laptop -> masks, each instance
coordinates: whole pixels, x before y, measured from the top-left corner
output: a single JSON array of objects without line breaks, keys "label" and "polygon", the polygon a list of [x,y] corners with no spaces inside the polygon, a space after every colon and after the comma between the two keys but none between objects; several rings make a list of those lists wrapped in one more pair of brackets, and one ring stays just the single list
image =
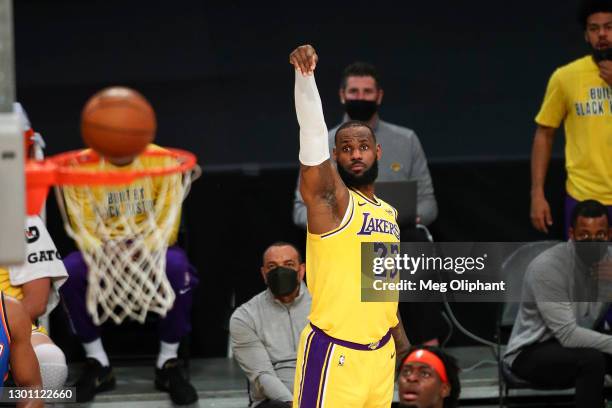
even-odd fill
[{"label": "laptop", "polygon": [[397,221],[401,228],[405,227],[415,225],[417,214],[417,181],[383,181],[375,183],[375,195],[388,203],[397,209],[399,214]]}]

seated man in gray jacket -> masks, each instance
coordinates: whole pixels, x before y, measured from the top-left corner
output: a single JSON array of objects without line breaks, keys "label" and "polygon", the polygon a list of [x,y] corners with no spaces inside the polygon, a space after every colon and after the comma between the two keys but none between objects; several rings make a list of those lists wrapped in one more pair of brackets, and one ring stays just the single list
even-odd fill
[{"label": "seated man in gray jacket", "polygon": [[505,362],[516,375],[536,385],[566,388],[575,387],[575,407],[602,407],[604,374],[612,372],[612,336],[595,331],[605,313],[609,295],[604,292],[609,287],[612,274],[612,253],[609,242],[611,235],[608,210],[604,205],[594,200],[586,200],[577,204],[571,216],[570,241],[558,244],[539,255],[528,266],[523,283],[523,297],[504,358]]},{"label": "seated man in gray jacket", "polygon": [[300,335],[307,323],[311,305],[311,297],[303,281],[305,267],[300,254],[296,247],[289,243],[278,242],[269,246],[263,254],[262,276],[268,288],[235,310],[230,320],[230,330],[231,346],[236,360],[248,378],[250,386],[250,397],[255,407],[262,408],[291,408],[296,360],[296,356]]}]

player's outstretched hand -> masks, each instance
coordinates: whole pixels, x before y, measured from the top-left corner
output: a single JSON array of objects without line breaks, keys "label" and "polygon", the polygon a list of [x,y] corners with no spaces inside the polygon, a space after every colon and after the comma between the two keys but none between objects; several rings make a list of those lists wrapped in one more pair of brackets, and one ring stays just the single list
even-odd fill
[{"label": "player's outstretched hand", "polygon": [[293,51],[291,53],[289,57],[289,61],[295,68],[298,71],[303,75],[312,75],[316,67],[318,61],[318,57],[315,50],[312,46],[307,44],[298,47]]}]

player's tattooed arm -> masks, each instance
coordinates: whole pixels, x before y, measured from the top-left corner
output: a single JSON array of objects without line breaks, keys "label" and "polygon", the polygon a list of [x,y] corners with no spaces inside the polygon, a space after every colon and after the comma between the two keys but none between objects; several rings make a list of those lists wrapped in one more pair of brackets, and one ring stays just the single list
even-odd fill
[{"label": "player's tattooed arm", "polygon": [[348,206],[349,196],[348,190],[339,178],[331,162],[328,160],[319,166],[301,166],[300,191],[307,207],[308,229],[311,233],[320,234],[330,231],[339,226],[341,221]]},{"label": "player's tattooed arm", "polygon": [[295,96],[296,112],[300,128],[300,152],[299,156],[301,164],[300,191],[307,207],[308,229],[311,233],[319,234],[327,232],[338,227],[348,207],[350,195],[329,157],[328,134],[324,119],[321,101],[314,78],[314,71],[319,58],[311,45],[304,45],[295,49],[289,56],[289,62],[295,67]]},{"label": "player's tattooed arm", "polygon": [[[11,335],[10,350],[10,365],[12,374],[16,384],[20,387],[27,387],[42,388],[42,381],[38,361],[31,344],[31,321],[23,307],[17,300],[8,297],[4,297],[5,304],[9,329]],[[40,407],[44,406],[43,401],[39,399],[32,399],[34,400],[20,401],[16,407]]]}]

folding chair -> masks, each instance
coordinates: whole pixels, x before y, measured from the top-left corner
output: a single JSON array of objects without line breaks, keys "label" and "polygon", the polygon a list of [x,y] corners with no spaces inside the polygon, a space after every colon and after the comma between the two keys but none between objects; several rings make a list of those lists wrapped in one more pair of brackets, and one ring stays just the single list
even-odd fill
[{"label": "folding chair", "polygon": [[[533,384],[521,378],[514,373],[509,365],[503,360],[504,348],[508,341],[517,315],[519,310],[520,304],[516,302],[505,302],[499,310],[496,328],[496,336],[497,344],[496,351],[498,362],[499,388],[499,408],[507,407],[509,390],[514,389],[553,390],[567,389],[568,388],[550,387],[544,387]],[[506,259],[502,266],[502,277],[505,281],[510,293],[518,293],[517,288],[521,287],[526,270],[531,261],[544,251],[559,243],[561,241],[540,241],[523,245],[519,248]]]}]

